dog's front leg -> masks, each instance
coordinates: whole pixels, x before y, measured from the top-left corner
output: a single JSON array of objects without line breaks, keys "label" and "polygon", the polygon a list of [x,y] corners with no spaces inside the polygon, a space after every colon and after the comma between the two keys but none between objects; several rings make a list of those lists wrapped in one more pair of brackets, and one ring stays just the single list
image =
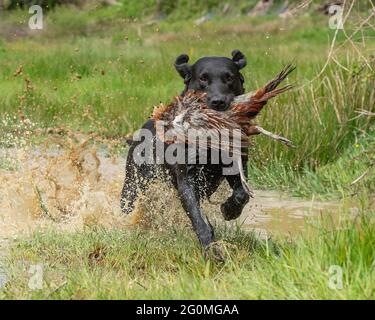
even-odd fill
[{"label": "dog's front leg", "polygon": [[[235,175],[230,175],[226,177],[229,184],[233,191],[232,195],[226,200],[226,202],[221,205],[221,209],[223,216],[225,220],[232,220],[238,218],[241,214],[244,207],[249,201],[250,197],[242,185],[241,180],[240,174]],[[242,159],[243,166],[245,175],[247,177],[247,159]]]},{"label": "dog's front leg", "polygon": [[209,245],[213,242],[214,238],[214,234],[213,229],[210,223],[207,218],[202,211],[200,207],[200,200],[199,193],[195,185],[194,177],[189,174],[189,169],[187,165],[182,165],[177,167],[176,178],[178,194],[181,201],[182,205],[188,216],[191,221],[193,229],[195,232],[203,248],[207,249]]}]

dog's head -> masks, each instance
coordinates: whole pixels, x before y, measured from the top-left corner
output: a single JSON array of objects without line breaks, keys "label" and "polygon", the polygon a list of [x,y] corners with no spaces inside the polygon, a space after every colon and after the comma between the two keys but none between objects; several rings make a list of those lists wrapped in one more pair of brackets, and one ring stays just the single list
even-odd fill
[{"label": "dog's head", "polygon": [[238,50],[232,51],[232,59],[224,57],[205,57],[198,60],[193,65],[188,64],[189,56],[185,54],[180,55],[175,62],[175,68],[184,80],[185,86],[183,94],[189,90],[207,92],[207,102],[208,106],[216,110],[223,111],[227,109],[235,96],[245,93],[243,88],[244,79],[240,70],[246,66],[246,57]]}]

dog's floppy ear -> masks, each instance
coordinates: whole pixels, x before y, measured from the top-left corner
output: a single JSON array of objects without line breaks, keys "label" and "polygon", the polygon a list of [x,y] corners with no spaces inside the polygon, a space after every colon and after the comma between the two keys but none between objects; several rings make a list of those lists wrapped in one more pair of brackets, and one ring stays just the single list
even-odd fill
[{"label": "dog's floppy ear", "polygon": [[246,57],[245,56],[241,51],[237,50],[233,50],[232,53],[232,59],[235,64],[236,64],[239,69],[239,70],[245,67],[247,63]]},{"label": "dog's floppy ear", "polygon": [[180,75],[184,80],[184,83],[187,84],[191,78],[192,72],[192,66],[188,64],[189,58],[190,57],[186,54],[181,54],[181,55],[177,57],[174,64],[175,68]]}]

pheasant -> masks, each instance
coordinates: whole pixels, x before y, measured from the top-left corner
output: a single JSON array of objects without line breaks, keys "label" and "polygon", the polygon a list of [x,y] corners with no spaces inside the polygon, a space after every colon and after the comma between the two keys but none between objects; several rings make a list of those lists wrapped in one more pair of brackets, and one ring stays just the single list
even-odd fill
[{"label": "pheasant", "polygon": [[[154,109],[152,117],[156,125],[156,133],[159,139],[167,144],[176,143],[186,143],[192,145],[196,144],[196,137],[206,136],[217,137],[217,139],[210,139],[207,143],[207,148],[230,151],[238,156],[246,155],[246,151],[250,144],[249,140],[249,136],[259,134],[264,134],[272,138],[280,141],[289,146],[293,146],[291,142],[285,138],[274,134],[252,123],[252,121],[259,113],[266,104],[268,100],[278,95],[291,89],[293,85],[287,85],[281,88],[277,88],[280,83],[296,68],[293,65],[289,64],[273,79],[264,86],[254,92],[251,92],[235,97],[229,108],[225,111],[219,111],[209,108],[206,103],[206,93],[192,91],[188,91],[184,96],[176,96],[170,104],[166,105],[162,104]],[[229,138],[225,144],[220,137],[220,133],[226,129],[229,134]],[[242,164],[239,160],[241,179],[246,184],[243,174]],[[233,135],[236,129],[240,134],[240,139],[235,139]],[[195,135],[189,135],[189,130],[195,130]],[[246,186],[246,190],[250,189]]]},{"label": "pheasant", "polygon": [[[254,92],[248,93],[235,97],[229,109],[225,111],[217,111],[208,107],[205,101],[206,93],[189,91],[182,97],[178,96],[174,98],[173,102],[167,105],[162,104],[154,108],[152,119],[156,121],[162,121],[165,131],[169,130],[168,135],[164,135],[159,129],[158,136],[164,143],[195,143],[189,140],[188,132],[191,128],[198,132],[207,133],[207,131],[219,131],[222,129],[228,129],[231,131],[238,129],[242,131],[241,140],[244,144],[243,147],[248,147],[248,137],[257,134],[262,133],[270,136],[282,138],[281,141],[287,144],[291,145],[290,141],[284,138],[272,134],[260,127],[255,125],[251,122],[258,114],[266,104],[268,100],[292,88],[291,84],[278,89],[278,85],[296,68],[291,65],[287,65],[277,76],[263,87]],[[221,147],[217,145],[209,145],[214,148]]]}]

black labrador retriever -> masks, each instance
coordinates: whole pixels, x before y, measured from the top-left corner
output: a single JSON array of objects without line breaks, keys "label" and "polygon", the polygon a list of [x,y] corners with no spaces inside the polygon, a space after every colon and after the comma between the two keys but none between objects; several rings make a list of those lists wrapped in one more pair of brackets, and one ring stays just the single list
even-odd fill
[{"label": "black labrador retriever", "polygon": [[[209,197],[215,192],[222,181],[226,178],[233,191],[232,195],[221,205],[221,210],[225,220],[236,219],[241,213],[244,206],[249,200],[249,196],[242,185],[239,174],[223,176],[223,164],[198,164],[177,163],[173,164],[163,163],[159,164],[155,161],[139,163],[134,159],[139,153],[138,146],[150,137],[144,137],[139,139],[134,139],[131,144],[126,163],[126,175],[121,197],[121,208],[124,213],[130,213],[133,209],[138,195],[146,189],[151,180],[155,178],[159,168],[170,179],[177,190],[183,207],[191,221],[194,230],[203,248],[207,250],[214,241],[214,234],[212,226],[202,211],[200,204],[203,197]],[[205,91],[208,107],[221,111],[226,110],[235,96],[244,94],[244,78],[239,71],[246,66],[246,57],[238,50],[233,50],[232,59],[225,57],[205,57],[198,60],[192,65],[188,64],[189,57],[184,54],[179,56],[175,62],[175,68],[184,80],[185,88],[181,95],[182,97],[188,90]],[[155,146],[157,139],[155,135],[156,130],[154,120],[148,120],[141,129],[150,131],[152,142],[150,146],[152,155],[157,153]],[[242,165],[247,175],[247,156],[242,156]],[[143,154],[148,152],[143,149]]]}]

